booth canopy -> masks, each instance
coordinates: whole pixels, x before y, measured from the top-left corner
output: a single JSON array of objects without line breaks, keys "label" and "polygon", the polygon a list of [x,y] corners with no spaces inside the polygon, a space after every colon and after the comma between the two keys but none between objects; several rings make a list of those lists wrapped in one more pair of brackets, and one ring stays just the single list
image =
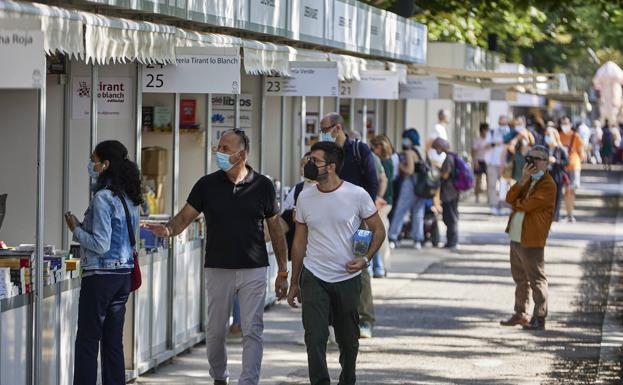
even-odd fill
[{"label": "booth canopy", "polygon": [[44,37],[44,51],[49,54],[60,53],[80,59],[84,58],[83,31],[83,25],[81,17],[78,12],[41,4],[10,1],[1,0],[0,3],[0,24],[2,24],[2,19],[7,19],[27,22],[32,20],[40,22]]}]

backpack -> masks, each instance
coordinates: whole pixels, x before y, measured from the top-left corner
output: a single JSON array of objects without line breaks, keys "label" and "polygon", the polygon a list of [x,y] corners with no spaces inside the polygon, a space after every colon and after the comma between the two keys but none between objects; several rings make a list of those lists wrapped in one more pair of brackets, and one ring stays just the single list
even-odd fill
[{"label": "backpack", "polygon": [[360,150],[360,143],[362,143],[358,140],[353,140],[352,142],[352,146],[354,157],[354,159],[359,169],[362,176],[365,174],[365,170],[363,165],[362,158]]},{"label": "backpack", "polygon": [[474,187],[474,182],[475,180],[473,172],[468,162],[467,162],[461,157],[455,153],[447,153],[454,158],[454,172],[452,177],[453,187],[459,191],[466,191]]},{"label": "backpack", "polygon": [[[290,256],[291,251],[295,233],[295,225],[294,221],[292,217],[294,210],[289,208],[288,210],[284,210],[281,216],[288,226],[288,230],[285,235],[289,253],[288,255]],[[299,182],[294,188],[294,202],[296,206],[298,198],[303,189],[305,182]]]},{"label": "backpack", "polygon": [[434,167],[432,167],[429,160],[423,160],[418,150],[414,149],[418,156],[421,160],[417,162],[416,167],[417,180],[414,186],[414,192],[417,197],[427,199],[433,198],[440,187],[440,176],[438,170]]},{"label": "backpack", "polygon": [[607,128],[603,130],[601,148],[603,153],[607,154],[611,154],[613,152],[614,146],[614,138],[611,129]]}]

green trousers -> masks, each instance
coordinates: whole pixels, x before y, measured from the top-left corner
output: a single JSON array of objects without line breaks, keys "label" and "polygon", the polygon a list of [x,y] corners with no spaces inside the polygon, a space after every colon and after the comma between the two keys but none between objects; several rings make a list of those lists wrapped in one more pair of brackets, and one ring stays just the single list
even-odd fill
[{"label": "green trousers", "polygon": [[334,283],[324,282],[305,269],[301,278],[302,311],[303,324],[305,331],[305,340],[308,356],[309,377],[311,385],[330,385],[330,378],[326,360],[326,352],[328,336],[328,328],[331,323],[334,327],[336,340],[340,350],[340,362],[342,369],[339,382],[340,385],[352,385],[356,383],[356,363],[359,346],[359,317],[358,310],[361,288],[361,277],[357,276],[345,281]]}]

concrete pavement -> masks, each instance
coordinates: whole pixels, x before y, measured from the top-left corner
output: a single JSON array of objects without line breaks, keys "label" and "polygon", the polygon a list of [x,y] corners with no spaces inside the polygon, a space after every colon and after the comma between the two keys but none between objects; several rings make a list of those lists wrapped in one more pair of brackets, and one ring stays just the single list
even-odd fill
[{"label": "concrete pavement", "polygon": [[[503,232],[507,218],[488,216],[486,207],[470,204],[462,204],[460,229],[462,248],[458,253],[428,248],[418,251],[406,248],[395,250],[390,277],[373,281],[377,318],[374,339],[361,340],[357,384],[565,384],[620,383],[620,364],[615,360],[600,363],[603,319],[607,306],[612,260],[621,259],[622,249],[616,245],[615,206],[605,212],[607,217],[595,217],[589,208],[597,203],[586,202],[587,208],[578,212],[580,221],[574,224],[558,223],[554,225],[546,254],[546,268],[550,283],[550,313],[546,332],[532,332],[499,326],[499,320],[508,317],[513,309],[514,288],[508,263],[508,240]],[[284,303],[279,303],[266,312],[265,353],[261,384],[308,384],[306,357],[299,310],[291,309]],[[204,346],[197,346],[188,353],[161,367],[154,373],[140,377],[137,382],[141,384],[211,384]],[[230,341],[229,347],[232,381],[240,374],[241,345],[239,341]],[[328,358],[334,384],[339,375],[337,346],[328,346]]]}]

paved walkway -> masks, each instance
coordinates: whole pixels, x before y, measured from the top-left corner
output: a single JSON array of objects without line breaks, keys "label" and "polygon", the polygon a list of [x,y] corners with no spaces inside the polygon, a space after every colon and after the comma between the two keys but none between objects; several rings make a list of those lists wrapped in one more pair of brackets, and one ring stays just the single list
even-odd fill
[{"label": "paved walkway", "polygon": [[[615,220],[614,216],[595,218],[589,211],[581,213],[577,224],[555,224],[546,254],[546,267],[550,282],[550,315],[546,332],[531,332],[499,326],[499,320],[509,316],[513,307],[514,286],[510,276],[507,239],[503,233],[506,218],[488,216],[484,206],[462,205],[460,230],[463,247],[459,253],[427,248],[420,251],[397,249],[393,257],[393,271],[387,279],[375,279],[373,283],[378,321],[374,339],[362,340],[358,365],[358,384],[582,384],[595,383],[598,377],[601,330],[608,294],[609,274],[613,257],[621,258],[621,249],[615,247]],[[261,384],[308,384],[306,358],[299,312],[280,302],[266,312],[265,354]],[[141,384],[210,384],[204,346],[198,346],[189,353],[175,359],[152,374],[140,377],[137,382]],[[229,347],[232,378],[236,379],[240,372],[241,344],[232,340]],[[620,364],[602,368],[601,378],[609,378],[605,383],[620,383]],[[329,363],[335,384],[339,374],[337,346],[329,346]]]}]

